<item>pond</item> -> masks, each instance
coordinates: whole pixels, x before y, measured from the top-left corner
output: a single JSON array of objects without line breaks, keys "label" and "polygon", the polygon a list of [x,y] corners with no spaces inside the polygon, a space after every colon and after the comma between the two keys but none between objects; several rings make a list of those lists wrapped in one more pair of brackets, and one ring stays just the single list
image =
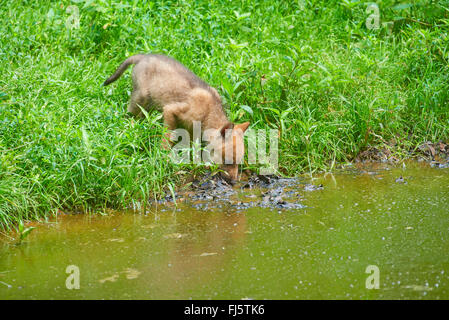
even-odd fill
[{"label": "pond", "polygon": [[[255,206],[237,208],[231,204],[260,198],[266,190],[233,188],[237,192],[218,207],[207,208],[195,206],[187,201],[154,206],[145,214],[111,212],[107,215],[59,215],[55,221],[39,224],[21,245],[16,245],[4,238],[0,243],[0,299],[449,299],[449,169],[435,169],[423,164],[412,163],[398,169],[380,165],[344,170],[338,173],[307,176],[292,180],[286,191],[286,199],[300,205],[286,209]],[[69,289],[66,285],[68,266],[74,266],[79,272],[79,289]],[[323,188],[307,188],[306,183],[310,183]]]}]

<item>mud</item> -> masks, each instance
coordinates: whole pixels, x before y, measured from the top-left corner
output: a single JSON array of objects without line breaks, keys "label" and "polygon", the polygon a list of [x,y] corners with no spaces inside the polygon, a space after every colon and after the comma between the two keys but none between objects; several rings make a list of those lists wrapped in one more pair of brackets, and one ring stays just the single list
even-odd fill
[{"label": "mud", "polygon": [[[417,160],[419,162],[425,162],[429,163],[431,167],[440,168],[449,168],[449,144],[442,141],[435,142],[427,141],[416,148],[409,150],[408,153],[411,159]],[[385,143],[385,147],[379,148],[370,146],[365,150],[359,153],[357,157],[354,159],[356,163],[376,162],[394,164],[399,162],[400,160],[392,150],[397,149],[399,144],[394,138],[390,141]]]},{"label": "mud", "polygon": [[[206,211],[214,209],[232,209],[238,211],[256,207],[281,210],[286,209],[301,209],[306,207],[300,202],[303,200],[299,190],[310,191],[323,190],[325,186],[305,183],[303,178],[284,178],[273,175],[262,175],[252,174],[247,180],[232,184],[217,175],[208,174],[192,182],[190,190],[176,193],[175,199],[196,209]],[[159,201],[158,204],[166,204],[173,203],[173,196],[170,195]]]}]

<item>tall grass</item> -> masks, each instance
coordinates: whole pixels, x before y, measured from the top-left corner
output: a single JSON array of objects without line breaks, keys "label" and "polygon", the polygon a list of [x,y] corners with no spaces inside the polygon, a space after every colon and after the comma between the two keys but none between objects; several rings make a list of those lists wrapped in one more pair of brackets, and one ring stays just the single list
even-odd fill
[{"label": "tall grass", "polygon": [[[0,93],[0,225],[7,228],[23,219],[38,219],[58,210],[94,210],[107,207],[121,208],[157,197],[177,183],[181,167],[170,162],[159,142],[163,129],[157,113],[143,122],[127,117],[125,110],[131,87],[129,72],[113,85],[104,88],[99,86],[127,56],[142,52],[158,52],[172,55],[220,91],[231,119],[238,122],[251,121],[253,128],[281,128],[279,169],[287,175],[332,168],[336,163],[349,161],[368,146],[381,146],[394,138],[397,153],[406,157],[408,150],[423,142],[448,139],[449,134],[449,1],[414,1],[411,5],[393,1],[378,1],[381,23],[390,22],[376,31],[365,27],[367,1],[158,1],[78,0],[73,1],[3,1],[0,6],[1,64]],[[66,22],[74,11],[67,12],[68,5],[77,6],[79,13],[79,28],[67,29]]]}]

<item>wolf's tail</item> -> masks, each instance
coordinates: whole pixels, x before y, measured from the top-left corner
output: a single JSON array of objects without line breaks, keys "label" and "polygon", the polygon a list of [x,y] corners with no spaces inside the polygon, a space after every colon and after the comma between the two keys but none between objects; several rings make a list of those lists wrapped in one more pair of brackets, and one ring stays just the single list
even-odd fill
[{"label": "wolf's tail", "polygon": [[135,64],[142,60],[145,56],[144,54],[138,54],[130,57],[125,60],[117,69],[103,84],[103,86],[106,86],[113,82],[117,80],[130,65]]}]

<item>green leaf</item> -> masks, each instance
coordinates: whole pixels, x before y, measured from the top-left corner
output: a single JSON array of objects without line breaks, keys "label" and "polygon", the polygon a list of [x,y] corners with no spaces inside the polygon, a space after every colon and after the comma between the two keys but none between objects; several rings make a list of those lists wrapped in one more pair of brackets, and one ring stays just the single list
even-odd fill
[{"label": "green leaf", "polygon": [[234,13],[237,19],[237,21],[239,21],[252,15],[251,14],[250,12],[241,14],[239,12],[235,11],[234,12]]},{"label": "green leaf", "polygon": [[27,228],[22,232],[20,236],[20,240],[24,240],[30,233],[31,231],[35,229],[35,227],[29,227]]},{"label": "green leaf", "polygon": [[7,93],[3,92],[0,92],[0,101],[5,100],[7,100],[9,98]]},{"label": "green leaf", "polygon": [[173,184],[170,183],[168,186],[169,189],[173,199],[173,201],[175,205],[176,206],[177,206],[175,192],[173,185]]},{"label": "green leaf", "polygon": [[229,81],[226,77],[223,77],[221,82],[222,86],[228,94],[230,96],[232,96],[233,92],[233,87]]},{"label": "green leaf", "polygon": [[47,14],[47,18],[51,20],[55,15],[54,10],[51,8],[50,8]]},{"label": "green leaf", "polygon": [[24,229],[24,227],[23,220],[20,220],[18,225],[18,229],[19,233],[22,233]]},{"label": "green leaf", "polygon": [[84,126],[84,124],[81,128],[82,135],[82,139],[84,144],[86,148],[89,153],[91,152],[91,145],[90,143],[88,134]]},{"label": "green leaf", "polygon": [[241,105],[240,108],[244,110],[250,114],[253,115],[253,111],[252,108],[247,105]]},{"label": "green leaf", "polygon": [[414,6],[414,4],[408,3],[404,3],[396,5],[391,8],[393,10],[397,10],[397,11],[406,9],[410,8]]}]

